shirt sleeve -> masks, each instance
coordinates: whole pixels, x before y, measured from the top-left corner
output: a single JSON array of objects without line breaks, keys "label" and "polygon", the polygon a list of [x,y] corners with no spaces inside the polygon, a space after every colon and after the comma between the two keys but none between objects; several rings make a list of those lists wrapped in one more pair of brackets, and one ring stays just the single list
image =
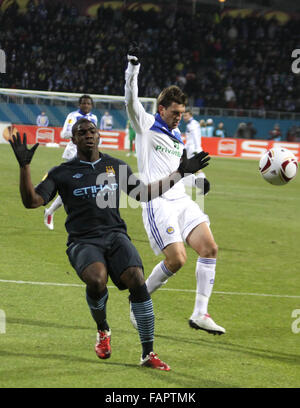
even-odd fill
[{"label": "shirt sleeve", "polygon": [[42,205],[47,205],[55,196],[57,192],[57,186],[53,177],[53,169],[52,169],[35,188],[35,192],[40,195],[43,199],[44,200],[44,204]]},{"label": "shirt sleeve", "polygon": [[125,102],[127,114],[133,128],[138,134],[142,134],[144,130],[149,129],[153,124],[155,120],[154,116],[146,112],[143,106],[138,98],[138,76],[140,65],[134,65],[128,62],[128,66],[125,72]]},{"label": "shirt sleeve", "polygon": [[67,139],[72,137],[72,126],[74,125],[75,121],[74,115],[73,115],[70,113],[67,117],[64,124],[63,128],[61,132],[61,138],[65,138]]}]

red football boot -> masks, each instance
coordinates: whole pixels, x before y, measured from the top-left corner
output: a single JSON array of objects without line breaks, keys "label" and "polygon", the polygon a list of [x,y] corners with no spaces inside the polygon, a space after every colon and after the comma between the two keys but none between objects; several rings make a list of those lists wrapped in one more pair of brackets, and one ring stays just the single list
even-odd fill
[{"label": "red football boot", "polygon": [[111,338],[111,331],[104,330],[104,331],[99,330],[97,333],[97,340],[95,346],[95,351],[97,355],[100,359],[106,359],[110,357],[111,355],[111,344],[110,346]]},{"label": "red football boot", "polygon": [[151,352],[143,359],[142,357],[141,360],[140,365],[142,366],[154,368],[154,369],[158,369],[164,371],[170,371],[170,367],[167,364],[160,360],[156,353],[152,352]]}]

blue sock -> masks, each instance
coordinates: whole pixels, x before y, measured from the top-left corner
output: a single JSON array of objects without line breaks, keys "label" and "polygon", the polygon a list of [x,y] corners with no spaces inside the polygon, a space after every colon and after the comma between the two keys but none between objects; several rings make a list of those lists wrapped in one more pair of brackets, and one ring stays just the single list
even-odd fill
[{"label": "blue sock", "polygon": [[109,330],[109,328],[108,324],[106,320],[106,305],[108,298],[108,292],[107,288],[102,292],[98,295],[96,295],[92,292],[87,289],[89,288],[86,288],[86,298],[91,314],[97,325],[97,330]]},{"label": "blue sock", "polygon": [[147,289],[146,284],[145,284],[137,289],[130,289],[130,298],[132,310],[136,320],[140,339],[143,348],[142,357],[144,358],[153,350],[154,334],[154,317],[153,306],[152,301]]}]

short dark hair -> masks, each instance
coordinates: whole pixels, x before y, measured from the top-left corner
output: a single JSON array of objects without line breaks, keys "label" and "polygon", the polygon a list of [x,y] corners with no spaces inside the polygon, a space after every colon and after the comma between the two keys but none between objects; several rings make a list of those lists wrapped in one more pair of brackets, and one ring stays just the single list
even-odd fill
[{"label": "short dark hair", "polygon": [[75,134],[80,124],[86,123],[90,123],[96,128],[97,128],[94,122],[91,121],[85,118],[82,118],[78,120],[72,127],[72,137],[76,135]]},{"label": "short dark hair", "polygon": [[93,106],[93,103],[94,105],[92,97],[86,94],[85,94],[83,95],[79,98],[79,104],[81,104],[82,100],[85,99],[90,99],[90,100]]},{"label": "short dark hair", "polygon": [[160,104],[161,105],[167,108],[174,102],[178,104],[182,104],[186,106],[188,102],[188,98],[186,94],[177,86],[176,85],[172,85],[162,90],[157,99],[157,108]]}]

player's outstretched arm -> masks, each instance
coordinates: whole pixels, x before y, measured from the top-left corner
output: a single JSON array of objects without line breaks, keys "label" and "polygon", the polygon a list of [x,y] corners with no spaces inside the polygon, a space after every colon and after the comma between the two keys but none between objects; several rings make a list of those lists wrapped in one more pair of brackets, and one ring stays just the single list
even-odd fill
[{"label": "player's outstretched arm", "polygon": [[137,43],[133,42],[129,47],[128,51],[127,58],[130,63],[134,65],[139,65],[140,63],[140,55],[141,53],[140,48]]},{"label": "player's outstretched arm", "polygon": [[130,121],[136,133],[141,134],[152,126],[155,120],[153,115],[147,113],[138,98],[138,77],[140,66],[140,51],[138,46],[135,44],[130,46],[127,55],[128,64],[125,73],[125,102],[127,114]]},{"label": "player's outstretched arm", "polygon": [[12,136],[13,140],[8,140],[13,150],[17,160],[20,166],[20,192],[23,204],[27,208],[35,208],[39,207],[44,204],[44,200],[40,195],[36,193],[33,185],[31,180],[30,167],[30,163],[35,152],[39,144],[37,143],[30,149],[27,148],[27,138],[25,132],[23,135],[23,142],[18,132],[16,136]]},{"label": "player's outstretched arm", "polygon": [[209,153],[203,151],[197,154],[188,160],[185,148],[184,149],[178,169],[167,177],[146,185],[141,180],[137,180],[137,187],[131,191],[130,191],[129,195],[138,201],[146,202],[156,198],[160,196],[166,192],[173,187],[176,183],[189,174],[193,174],[207,166],[210,159]]}]

